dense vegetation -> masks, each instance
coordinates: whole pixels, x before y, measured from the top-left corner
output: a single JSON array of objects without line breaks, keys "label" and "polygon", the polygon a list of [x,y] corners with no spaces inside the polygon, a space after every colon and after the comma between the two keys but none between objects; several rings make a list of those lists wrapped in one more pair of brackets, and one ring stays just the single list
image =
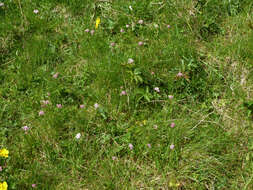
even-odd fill
[{"label": "dense vegetation", "polygon": [[0,150],[0,183],[7,182],[9,189],[25,190],[34,188],[51,190],[102,189],[114,190],[129,189],[191,189],[244,190],[253,189],[253,15],[253,0],[245,0],[106,0],[3,0],[0,4]]}]

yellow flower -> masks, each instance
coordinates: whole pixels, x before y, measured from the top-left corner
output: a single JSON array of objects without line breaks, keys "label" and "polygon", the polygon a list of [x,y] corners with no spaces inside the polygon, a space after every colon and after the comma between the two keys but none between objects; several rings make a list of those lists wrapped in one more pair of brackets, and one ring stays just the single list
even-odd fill
[{"label": "yellow flower", "polygon": [[0,149],[0,157],[4,157],[7,158],[8,157],[9,151],[6,149]]},{"label": "yellow flower", "polygon": [[4,181],[3,183],[0,183],[0,190],[7,190],[8,189],[8,185],[7,182]]},{"label": "yellow flower", "polygon": [[101,21],[99,17],[96,19],[96,23],[95,28],[97,29],[100,23],[100,21]]}]

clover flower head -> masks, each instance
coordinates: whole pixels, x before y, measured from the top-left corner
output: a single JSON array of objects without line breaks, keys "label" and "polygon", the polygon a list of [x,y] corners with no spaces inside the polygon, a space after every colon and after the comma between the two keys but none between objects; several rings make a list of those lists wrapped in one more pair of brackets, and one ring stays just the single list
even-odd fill
[{"label": "clover flower head", "polygon": [[56,104],[57,108],[62,108],[62,104],[57,104],[57,106]]},{"label": "clover flower head", "polygon": [[160,91],[159,87],[155,87],[154,89],[156,92],[160,92]]},{"label": "clover flower head", "polygon": [[94,104],[95,109],[97,109],[99,106],[99,104],[97,103]]},{"label": "clover flower head", "polygon": [[128,59],[128,64],[130,64],[134,63],[134,60],[131,58]]},{"label": "clover flower head", "polygon": [[46,113],[42,110],[40,111],[39,112],[39,116],[41,116],[45,114]]},{"label": "clover flower head", "polygon": [[170,99],[173,99],[173,95],[168,95],[169,100]]},{"label": "clover flower head", "polygon": [[145,22],[143,20],[139,20],[138,22],[139,24],[143,24]]},{"label": "clover flower head", "polygon": [[36,14],[40,13],[39,12],[39,10],[36,9],[32,11],[35,13]]},{"label": "clover flower head", "polygon": [[122,91],[120,94],[120,96],[123,96],[127,94],[126,91]]},{"label": "clover flower head", "polygon": [[76,139],[80,139],[81,135],[81,133],[77,133],[75,137]]},{"label": "clover flower head", "polygon": [[143,42],[141,41],[137,43],[139,44],[137,45],[142,46],[143,44]]}]

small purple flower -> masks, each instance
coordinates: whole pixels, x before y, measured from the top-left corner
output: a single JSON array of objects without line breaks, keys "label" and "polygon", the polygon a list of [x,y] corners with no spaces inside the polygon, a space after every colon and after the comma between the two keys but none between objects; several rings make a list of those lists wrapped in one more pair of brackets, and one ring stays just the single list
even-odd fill
[{"label": "small purple flower", "polygon": [[174,144],[171,144],[170,147],[171,150],[173,150],[175,146]]},{"label": "small purple flower", "polygon": [[169,95],[168,97],[169,99],[173,99],[173,95]]},{"label": "small purple flower", "polygon": [[0,4],[0,7],[4,6],[4,3],[2,1]]},{"label": "small purple flower", "polygon": [[145,22],[143,20],[139,20],[138,22],[139,24],[143,24]]},{"label": "small purple flower", "polygon": [[25,131],[28,131],[29,129],[29,127],[28,126],[24,126],[21,128]]},{"label": "small purple flower", "polygon": [[62,104],[57,104],[57,106],[56,104],[57,108],[62,108]]},{"label": "small purple flower", "polygon": [[134,63],[134,60],[131,58],[128,59],[128,64],[130,64]]},{"label": "small purple flower", "polygon": [[171,26],[169,25],[167,25],[168,30]]},{"label": "small purple flower", "polygon": [[0,172],[3,171],[2,166],[0,166]]},{"label": "small purple flower", "polygon": [[173,121],[170,126],[172,128],[176,127],[175,126],[175,123]]},{"label": "small purple flower", "polygon": [[32,184],[32,188],[35,188],[36,186],[36,184]]},{"label": "small purple flower", "polygon": [[93,30],[90,31],[91,35],[93,35],[95,31]]},{"label": "small purple flower", "polygon": [[183,73],[179,72],[177,75],[177,77],[182,77],[183,75]]},{"label": "small purple flower", "polygon": [[111,47],[113,47],[117,44],[115,42],[111,42],[110,46],[111,44]]},{"label": "small purple flower", "polygon": [[143,44],[143,42],[141,41],[137,43],[139,44],[137,45],[142,46]]},{"label": "small purple flower", "polygon": [[155,87],[154,90],[159,93],[160,91],[159,87]]},{"label": "small purple flower", "polygon": [[39,116],[41,116],[45,114],[43,110],[39,111]]},{"label": "small purple flower", "polygon": [[48,96],[52,95],[48,92],[47,95]]},{"label": "small purple flower", "polygon": [[58,72],[52,76],[54,77],[52,78],[56,78],[54,79],[58,78],[59,73]]},{"label": "small purple flower", "polygon": [[120,96],[126,95],[127,94],[126,91],[122,91],[120,94]]},{"label": "small purple flower", "polygon": [[131,151],[133,149],[133,145],[131,143],[128,145]]},{"label": "small purple flower", "polygon": [[124,31],[124,29],[120,29],[120,32],[123,33]]},{"label": "small purple flower", "polygon": [[151,74],[152,75],[156,74],[152,71]]},{"label": "small purple flower", "polygon": [[95,109],[97,109],[99,106],[99,104],[97,103],[94,104]]},{"label": "small purple flower", "polygon": [[90,30],[88,29],[83,30],[87,33],[89,33]]},{"label": "small purple flower", "polygon": [[148,148],[151,148],[151,144],[147,144]]},{"label": "small purple flower", "polygon": [[159,127],[156,125],[154,125],[154,129],[157,129]]},{"label": "small purple flower", "polygon": [[129,28],[131,26],[128,24],[126,24],[126,28]]},{"label": "small purple flower", "polygon": [[76,139],[80,139],[81,137],[81,133],[77,133],[75,137]]},{"label": "small purple flower", "polygon": [[39,12],[39,10],[35,9],[33,12],[36,14],[40,13]]},{"label": "small purple flower", "polygon": [[82,103],[82,105],[80,105],[80,108],[83,109],[85,107]]}]

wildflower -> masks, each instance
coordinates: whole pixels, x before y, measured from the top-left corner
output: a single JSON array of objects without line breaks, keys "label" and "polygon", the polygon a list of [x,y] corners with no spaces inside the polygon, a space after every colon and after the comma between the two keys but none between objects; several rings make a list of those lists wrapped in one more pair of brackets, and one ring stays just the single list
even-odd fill
[{"label": "wildflower", "polygon": [[83,103],[81,106],[80,104],[80,108],[83,109],[84,107]]},{"label": "wildflower", "polygon": [[175,146],[173,145],[175,144],[171,144],[170,147],[171,150],[173,150]]},{"label": "wildflower", "polygon": [[55,105],[58,107],[56,108],[62,108],[62,105],[60,104]]},{"label": "wildflower", "polygon": [[137,43],[139,44],[137,45],[142,46],[143,44],[143,42],[141,41]]},{"label": "wildflower", "polygon": [[148,148],[151,148],[151,144],[147,144]]},{"label": "wildflower", "polygon": [[154,89],[156,92],[160,92],[160,91],[159,87],[155,87]]},{"label": "wildflower", "polygon": [[126,91],[122,91],[120,94],[120,96],[126,95],[127,94]]},{"label": "wildflower", "polygon": [[32,184],[32,188],[35,188],[36,186],[36,184]]},{"label": "wildflower", "polygon": [[170,99],[173,99],[173,95],[168,95],[169,100]]},{"label": "wildflower", "polygon": [[138,22],[139,24],[143,24],[145,22],[143,20],[139,20]]},{"label": "wildflower", "polygon": [[3,170],[1,165],[0,168],[0,172]]},{"label": "wildflower", "polygon": [[129,147],[131,151],[133,148],[133,146],[130,142]]},{"label": "wildflower", "polygon": [[41,116],[45,114],[43,110],[39,111],[39,116]]},{"label": "wildflower", "polygon": [[99,17],[96,19],[96,23],[95,28],[97,29],[100,23],[100,21],[101,21]]},{"label": "wildflower", "polygon": [[159,127],[156,125],[154,125],[154,129],[157,129]]},{"label": "wildflower", "polygon": [[89,29],[85,29],[85,32],[89,33],[87,32],[91,31]]},{"label": "wildflower", "polygon": [[133,10],[132,6],[130,4],[129,9],[132,11]]},{"label": "wildflower", "polygon": [[116,156],[112,156],[112,160],[116,160],[118,158]]},{"label": "wildflower", "polygon": [[33,12],[36,14],[40,13],[39,12],[36,8]]},{"label": "wildflower", "polygon": [[5,149],[0,149],[0,157],[4,157],[7,158],[9,153],[9,151],[8,150],[4,148]]},{"label": "wildflower", "polygon": [[152,71],[151,74],[152,75],[156,74]]},{"label": "wildflower", "polygon": [[53,78],[57,79],[56,78],[58,77],[59,73],[57,73],[53,75]]},{"label": "wildflower", "polygon": [[124,29],[120,29],[120,32],[123,33],[124,31]]},{"label": "wildflower", "polygon": [[111,44],[111,47],[114,47],[116,45],[115,42],[111,42],[110,46]]},{"label": "wildflower", "polygon": [[97,109],[99,106],[99,104],[97,103],[94,104],[95,109]]},{"label": "wildflower", "polygon": [[126,28],[129,28],[131,26],[128,24],[126,24]]},{"label": "wildflower", "polygon": [[128,64],[131,64],[135,61],[131,58],[128,59]]},{"label": "wildflower", "polygon": [[183,75],[183,73],[179,72],[177,75],[177,77],[182,77]]},{"label": "wildflower", "polygon": [[42,100],[42,107],[43,107],[48,104],[49,104],[49,100]]},{"label": "wildflower", "polygon": [[80,139],[81,135],[81,133],[77,133],[75,137],[76,139]]},{"label": "wildflower", "polygon": [[25,131],[28,131],[29,129],[29,127],[28,126],[24,126],[21,128]]},{"label": "wildflower", "polygon": [[154,27],[157,28],[160,26],[158,24],[154,24]]},{"label": "wildflower", "polygon": [[90,31],[91,35],[93,35],[95,31],[93,30]]},{"label": "wildflower", "polygon": [[169,25],[167,25],[168,30],[171,26]]},{"label": "wildflower", "polygon": [[175,123],[173,121],[170,126],[172,128],[176,127],[175,126]]},{"label": "wildflower", "polygon": [[48,92],[47,95],[48,96],[52,95]]},{"label": "wildflower", "polygon": [[2,182],[4,183],[0,183],[0,190],[7,190],[8,189],[8,185],[6,181]]},{"label": "wildflower", "polygon": [[0,7],[4,6],[4,3],[2,1],[0,4]]}]

